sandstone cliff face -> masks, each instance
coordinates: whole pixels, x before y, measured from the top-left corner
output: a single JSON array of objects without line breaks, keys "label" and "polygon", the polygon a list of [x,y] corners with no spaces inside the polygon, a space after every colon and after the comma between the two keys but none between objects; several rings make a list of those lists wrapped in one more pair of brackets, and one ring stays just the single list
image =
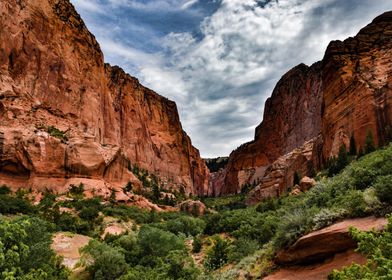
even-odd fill
[{"label": "sandstone cliff face", "polygon": [[323,155],[324,159],[337,154],[341,143],[348,145],[351,135],[356,140],[358,149],[364,146],[366,135],[371,132],[377,145],[382,146],[392,140],[392,45],[392,11],[378,17],[370,24],[359,32],[357,36],[348,39],[343,42],[337,41],[332,42],[327,49],[323,62],[323,105],[324,109],[322,129],[323,141]]},{"label": "sandstone cliff face", "polygon": [[225,182],[224,193],[234,193],[239,191],[244,184],[249,183],[257,182],[263,178],[268,171],[268,167],[281,156],[292,151],[293,149],[301,147],[305,142],[318,136],[321,126],[321,110],[322,96],[321,87],[320,64],[318,63],[310,67],[302,64],[294,68],[284,75],[275,88],[271,97],[266,101],[263,121],[256,129],[254,141],[244,144],[230,155]]},{"label": "sandstone cliff face", "polygon": [[6,0],[0,2],[0,182],[15,187],[53,188],[59,191],[65,190],[70,182],[83,181],[92,187],[100,185],[104,188],[124,186],[127,181],[137,182],[135,176],[127,169],[129,161],[160,176],[169,188],[184,187],[187,193],[202,194],[208,190],[208,171],[197,150],[192,146],[189,138],[182,129],[175,103],[142,86],[136,79],[123,72],[119,67],[113,67],[103,62],[103,55],[98,44],[68,0]]},{"label": "sandstone cliff face", "polygon": [[[337,155],[340,146],[343,142],[348,148],[350,136],[354,136],[358,149],[364,146],[366,135],[371,131],[377,144],[382,145],[392,140],[392,83],[392,11],[380,16],[359,32],[357,36],[348,39],[343,42],[335,41],[330,44],[323,60],[309,67],[301,64],[284,75],[275,88],[271,97],[266,101],[263,122],[257,127],[254,141],[244,144],[230,155],[223,186],[219,186],[223,193],[234,193],[240,191],[243,184],[256,182],[257,188],[248,196],[248,203],[254,203],[268,196],[276,196],[287,190],[296,167],[305,176],[309,170],[304,168],[306,161],[312,166],[318,168],[331,156]],[[295,156],[291,151],[297,148],[303,149],[304,154]],[[291,165],[294,160],[296,166]]]}]

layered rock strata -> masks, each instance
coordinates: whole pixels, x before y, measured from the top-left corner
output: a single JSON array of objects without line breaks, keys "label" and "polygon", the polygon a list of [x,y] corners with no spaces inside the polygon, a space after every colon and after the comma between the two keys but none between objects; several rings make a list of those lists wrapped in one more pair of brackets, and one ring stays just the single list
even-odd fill
[{"label": "layered rock strata", "polygon": [[[343,41],[332,41],[328,47],[323,60],[309,67],[302,64],[294,68],[282,77],[265,105],[263,122],[256,128],[254,140],[243,145],[231,153],[225,173],[225,179],[213,180],[214,184],[209,184],[224,194],[239,193],[245,184],[257,184],[256,189],[249,195],[248,202],[254,203],[266,197],[275,196],[287,191],[292,183],[291,179],[295,171],[292,166],[291,153],[306,146],[302,157],[308,160],[308,169],[303,168],[305,159],[298,166],[294,166],[303,176],[310,175],[310,171],[321,167],[331,157],[337,155],[340,146],[344,144],[349,147],[350,138],[353,137],[358,151],[365,146],[366,136],[371,134],[376,145],[381,146],[392,140],[392,29],[392,12],[386,12],[360,31],[355,37]],[[217,193],[212,189],[209,193]]]},{"label": "layered rock strata", "polygon": [[183,187],[187,193],[204,194],[208,188],[208,171],[199,154],[182,128],[175,103],[142,86],[138,81],[117,67],[104,64],[103,55],[95,38],[87,29],[82,20],[68,0],[6,0],[0,2],[0,183],[16,187],[47,188],[62,191],[71,183],[83,182],[93,188],[98,185],[107,188],[124,186],[128,181],[138,182],[128,168],[135,165],[159,176],[165,183],[166,187],[178,190]]}]

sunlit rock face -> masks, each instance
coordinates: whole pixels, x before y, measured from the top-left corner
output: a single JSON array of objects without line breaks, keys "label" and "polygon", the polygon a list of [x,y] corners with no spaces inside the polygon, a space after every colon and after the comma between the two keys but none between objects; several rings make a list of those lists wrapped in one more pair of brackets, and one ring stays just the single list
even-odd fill
[{"label": "sunlit rock face", "polygon": [[51,188],[60,191],[66,189],[70,181],[87,180],[108,188],[124,186],[128,181],[138,181],[128,169],[129,163],[156,174],[164,181],[167,188],[179,189],[183,187],[187,193],[204,194],[208,191],[208,171],[199,154],[182,128],[175,103],[142,86],[137,80],[118,67],[104,64],[103,55],[95,38],[87,29],[82,20],[68,0],[5,0],[0,2],[0,182],[15,187]]},{"label": "sunlit rock face", "polygon": [[[392,140],[392,29],[392,12],[388,12],[378,17],[355,36],[344,41],[332,41],[328,47],[323,60],[309,67],[302,64],[294,68],[284,75],[276,86],[271,96],[266,102],[263,121],[256,129],[254,141],[244,144],[230,155],[224,179],[220,178],[222,185],[216,186],[220,193],[238,193],[245,184],[257,185],[254,191],[249,194],[248,201],[254,203],[270,196],[277,196],[287,191],[295,171],[301,171],[303,175],[308,175],[313,168],[318,168],[329,158],[336,155],[343,142],[348,148],[350,139],[353,135],[358,150],[364,147],[366,135],[372,134],[376,145],[382,146]],[[298,155],[299,149],[304,151],[302,155]]]}]

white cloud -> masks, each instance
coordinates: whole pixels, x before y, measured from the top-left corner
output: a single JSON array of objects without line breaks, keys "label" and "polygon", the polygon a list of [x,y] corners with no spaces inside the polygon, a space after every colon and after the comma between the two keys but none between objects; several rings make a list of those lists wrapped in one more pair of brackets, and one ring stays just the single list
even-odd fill
[{"label": "white cloud", "polygon": [[[262,110],[265,99],[270,95],[273,87],[281,76],[291,68],[302,62],[309,64],[321,59],[330,40],[345,38],[354,35],[373,18],[392,5],[392,0],[375,1],[371,0],[286,0],[272,1],[248,0],[222,0],[221,6],[214,14],[203,20],[198,37],[190,32],[176,33],[172,32],[163,38],[156,38],[161,44],[162,49],[152,54],[130,46],[121,40],[114,40],[109,32],[93,26],[101,34],[96,34],[105,54],[109,58],[109,62],[116,62],[137,76],[147,86],[177,102],[184,128],[190,135],[195,145],[200,149],[203,156],[209,157],[228,154],[240,144],[253,138],[254,128],[262,120]],[[132,0],[110,0],[104,4],[105,9],[128,7],[139,10],[160,12],[165,11],[185,11],[197,3],[197,0],[157,0],[144,2]],[[98,0],[73,0],[79,7],[96,13],[102,9]]]},{"label": "white cloud", "polygon": [[181,9],[184,10],[188,9],[189,8],[199,2],[197,1],[199,0],[189,0],[182,4]]}]

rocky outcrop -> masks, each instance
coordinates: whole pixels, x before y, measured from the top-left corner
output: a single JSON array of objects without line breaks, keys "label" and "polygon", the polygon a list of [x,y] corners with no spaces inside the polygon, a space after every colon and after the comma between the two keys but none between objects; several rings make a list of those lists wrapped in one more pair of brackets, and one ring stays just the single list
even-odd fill
[{"label": "rocky outcrop", "polygon": [[346,220],[337,223],[325,228],[306,235],[297,240],[296,243],[289,248],[278,252],[276,259],[277,264],[297,264],[310,263],[323,260],[337,253],[343,252],[347,250],[356,248],[356,242],[352,240],[349,234],[349,228],[354,227],[363,231],[368,231],[373,229],[379,231],[383,230],[387,224],[386,218],[367,217],[365,218],[361,218]]},{"label": "rocky outcrop", "polygon": [[307,191],[316,185],[316,183],[315,179],[314,179],[306,176],[301,179],[299,184],[301,191],[305,192],[306,191]]},{"label": "rocky outcrop", "polygon": [[[256,182],[257,186],[247,199],[253,203],[265,197],[278,195],[287,188],[287,180],[277,178],[288,178],[292,176],[292,169],[285,165],[288,154],[312,140],[313,149],[309,163],[309,170],[320,168],[329,158],[336,155],[343,142],[348,148],[351,136],[355,140],[358,151],[364,147],[366,135],[372,133],[376,145],[383,145],[392,140],[392,93],[392,12],[387,12],[377,18],[354,37],[343,41],[333,41],[328,47],[323,60],[309,67],[302,64],[294,68],[282,77],[265,105],[263,122],[256,129],[254,140],[243,145],[231,153],[222,186],[217,186],[224,193],[238,193],[244,185]],[[308,172],[301,175],[310,175]],[[308,154],[304,157],[309,158]]]},{"label": "rocky outcrop", "polygon": [[294,175],[297,171],[301,174],[309,174],[311,167],[309,163],[312,161],[313,141],[312,140],[305,143],[302,147],[295,149],[291,152],[277,159],[277,160],[267,167],[261,179],[259,179],[257,186],[249,192],[246,199],[246,203],[249,205],[255,204],[260,201],[266,198],[276,198],[287,192],[294,184]]},{"label": "rocky outcrop", "polygon": [[353,263],[360,264],[366,263],[366,257],[354,251],[357,245],[351,238],[349,234],[349,228],[354,227],[360,230],[365,231],[373,230],[380,231],[386,228],[387,222],[386,218],[366,217],[364,218],[350,219],[339,222],[320,230],[311,233],[302,237],[293,245],[289,248],[278,252],[276,259],[276,263],[285,266],[274,273],[262,279],[271,280],[285,279],[288,280],[321,280],[328,279],[328,275],[335,269],[340,269]]},{"label": "rocky outcrop", "polygon": [[335,269],[341,269],[354,263],[361,265],[366,264],[366,259],[362,254],[357,253],[353,250],[348,250],[348,251],[334,255],[332,258],[328,259],[322,263],[304,266],[295,266],[287,268],[283,268],[268,276],[262,279],[267,280],[327,280],[330,273]]},{"label": "rocky outcrop", "polygon": [[178,205],[177,207],[182,211],[196,216],[201,216],[205,214],[206,210],[207,209],[205,204],[203,202],[199,201],[190,200],[186,200]]},{"label": "rocky outcrop", "polygon": [[189,138],[182,129],[175,103],[142,86],[138,81],[117,67],[104,64],[103,55],[97,42],[68,0],[4,0],[0,4],[0,183],[16,188],[20,187],[47,188],[57,191],[65,191],[71,183],[78,184],[83,180],[86,184],[99,185],[106,189],[123,187],[128,181],[138,184],[129,167],[135,165],[159,176],[168,188],[177,189],[184,187],[186,193],[205,194],[208,190],[208,171],[197,150],[192,146]]}]

